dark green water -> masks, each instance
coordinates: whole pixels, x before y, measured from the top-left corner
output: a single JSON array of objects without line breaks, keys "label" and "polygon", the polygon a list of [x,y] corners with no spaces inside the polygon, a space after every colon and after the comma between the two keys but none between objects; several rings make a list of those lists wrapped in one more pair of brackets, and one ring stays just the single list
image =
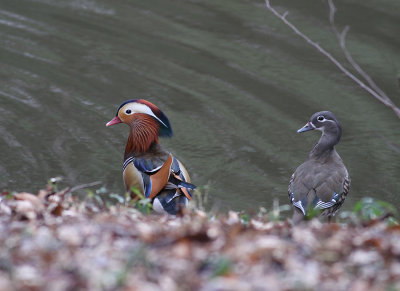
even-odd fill
[{"label": "dark green water", "polygon": [[[342,140],[337,148],[349,170],[352,180],[351,192],[344,208],[350,208],[363,196],[372,196],[398,204],[400,191],[400,121],[393,112],[357,86],[265,9],[263,1],[206,0],[202,1],[129,0],[0,0],[0,188],[35,191],[44,185],[49,177],[63,175],[68,186],[100,180],[112,191],[123,192],[121,172],[123,151],[128,132],[125,125],[106,128],[104,124],[113,117],[119,104],[127,98],[145,98],[156,104],[169,118],[174,130],[174,138],[161,140],[164,145],[185,163],[196,185],[210,185],[210,198],[223,208],[244,209],[270,206],[274,197],[287,204],[287,185],[292,172],[306,157],[310,149],[319,137],[317,131],[297,135],[296,130],[305,124],[313,112],[328,109],[336,114],[344,128]],[[400,100],[398,77],[400,73],[400,2],[396,0],[375,1],[371,0],[336,1],[338,26],[351,25],[347,45],[355,58],[399,106]],[[302,1],[272,1],[280,11],[289,10],[288,19],[340,59],[344,60],[329,28],[326,3],[318,0]]]}]

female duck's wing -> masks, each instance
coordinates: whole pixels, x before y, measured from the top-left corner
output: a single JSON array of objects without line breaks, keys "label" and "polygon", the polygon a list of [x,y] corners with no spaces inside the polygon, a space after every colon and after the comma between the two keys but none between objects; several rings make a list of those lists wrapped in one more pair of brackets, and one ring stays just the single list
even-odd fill
[{"label": "female duck's wing", "polygon": [[310,172],[305,172],[301,169],[295,171],[289,183],[289,187],[288,192],[291,203],[305,215],[308,209],[312,208],[317,209],[324,210],[322,215],[334,215],[343,203],[349,191],[350,185],[350,179],[346,170],[345,167],[343,171],[335,171],[324,177],[319,177]]},{"label": "female duck's wing", "polygon": [[344,202],[348,194],[350,187],[351,180],[346,170],[346,175],[336,173],[329,179],[319,187],[316,189],[317,199],[313,203],[314,208],[324,210],[321,215],[325,215],[334,216],[335,214]]},{"label": "female duck's wing", "polygon": [[309,207],[315,196],[315,192],[313,188],[314,183],[314,179],[313,174],[306,170],[307,168],[307,162],[299,166],[292,175],[289,183],[288,192],[289,197],[290,201],[295,208],[301,211],[302,214],[305,215]]}]

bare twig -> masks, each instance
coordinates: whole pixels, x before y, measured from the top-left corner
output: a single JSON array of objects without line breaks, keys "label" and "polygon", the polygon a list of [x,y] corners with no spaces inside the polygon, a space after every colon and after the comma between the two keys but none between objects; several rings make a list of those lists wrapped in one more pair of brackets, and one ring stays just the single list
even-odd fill
[{"label": "bare twig", "polygon": [[[355,82],[362,88],[381,102],[386,106],[392,109],[396,115],[396,116],[400,118],[400,110],[390,99],[386,94],[381,95],[380,93],[383,92],[372,80],[358,65],[352,58],[346,49],[344,40],[348,30],[348,28],[344,30],[340,35],[336,28],[335,34],[338,38],[343,51],[345,49],[347,56],[346,57],[349,62],[363,77],[367,82],[369,86],[366,84],[347,69],[334,57],[317,43],[312,40],[306,35],[300,31],[297,27],[287,20],[287,11],[283,14],[278,13],[276,9],[272,7],[269,0],[265,0],[266,8],[270,11],[284,23],[289,27],[299,36],[325,56],[347,76]],[[328,1],[330,2],[330,15],[331,25],[333,22],[336,9],[334,6],[332,1]]]},{"label": "bare twig", "polygon": [[339,33],[335,23],[335,14],[337,10],[334,4],[333,0],[328,0],[329,8],[330,9],[329,18],[332,29],[338,41],[340,47],[343,53],[348,61],[355,70],[366,80],[370,87],[374,90],[383,98],[387,100],[391,100],[376,84],[372,79],[358,64],[353,58],[346,47],[345,39],[347,34],[349,30],[349,26],[346,26],[342,32],[343,33]]},{"label": "bare twig", "polygon": [[96,182],[93,182],[85,184],[78,185],[71,188],[68,192],[72,192],[71,193],[78,190],[94,186],[100,185],[103,182],[99,181],[94,181]]},{"label": "bare twig", "polygon": [[389,148],[398,153],[400,153],[400,147],[395,144],[388,139],[387,137],[382,134],[375,132],[374,131],[375,135],[376,135],[382,139],[383,139],[383,140]]}]

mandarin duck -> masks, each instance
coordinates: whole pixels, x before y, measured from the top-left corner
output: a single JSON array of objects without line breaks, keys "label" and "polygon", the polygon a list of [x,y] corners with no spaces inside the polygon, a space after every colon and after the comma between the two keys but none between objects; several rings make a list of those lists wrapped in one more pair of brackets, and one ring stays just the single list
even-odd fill
[{"label": "mandarin duck", "polygon": [[190,178],[187,171],[180,161],[179,161],[161,146],[158,139],[159,137],[172,137],[172,130],[169,120],[163,112],[150,102],[142,99],[126,100],[119,106],[116,116],[105,125],[109,126],[121,123],[127,124],[130,128],[130,132],[125,149],[123,168],[123,178],[126,190],[133,195],[135,191],[139,191],[144,197],[151,199],[153,208],[156,212],[174,214],[181,212],[191,198],[190,190],[195,189],[194,185],[190,183]]},{"label": "mandarin duck", "polygon": [[347,170],[342,160],[335,149],[335,145],[338,144],[341,137],[342,129],[340,124],[334,114],[328,111],[321,111],[312,115],[309,122],[303,127],[298,130],[298,133],[314,130],[318,130],[322,132],[320,139],[310,152],[307,160],[296,169],[290,180],[288,192],[290,200],[293,206],[293,223],[297,223],[303,220],[308,210],[318,210],[321,216],[327,216],[329,222],[344,202],[348,194],[350,186],[350,178]]}]

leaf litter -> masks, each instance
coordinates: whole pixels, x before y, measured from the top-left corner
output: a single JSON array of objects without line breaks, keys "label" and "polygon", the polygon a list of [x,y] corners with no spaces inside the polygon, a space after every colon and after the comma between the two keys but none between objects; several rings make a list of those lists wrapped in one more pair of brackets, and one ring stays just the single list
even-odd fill
[{"label": "leaf litter", "polygon": [[123,202],[125,198],[115,197],[118,203],[110,204],[95,195],[89,195],[83,201],[66,189],[59,191],[51,185],[37,194],[3,192],[0,197],[0,290],[400,290],[400,226],[376,219],[335,223],[321,223],[317,218],[293,227],[288,220],[274,218],[263,208],[256,216],[230,211],[226,214],[213,214],[200,210],[189,209],[181,216],[147,214]]}]

